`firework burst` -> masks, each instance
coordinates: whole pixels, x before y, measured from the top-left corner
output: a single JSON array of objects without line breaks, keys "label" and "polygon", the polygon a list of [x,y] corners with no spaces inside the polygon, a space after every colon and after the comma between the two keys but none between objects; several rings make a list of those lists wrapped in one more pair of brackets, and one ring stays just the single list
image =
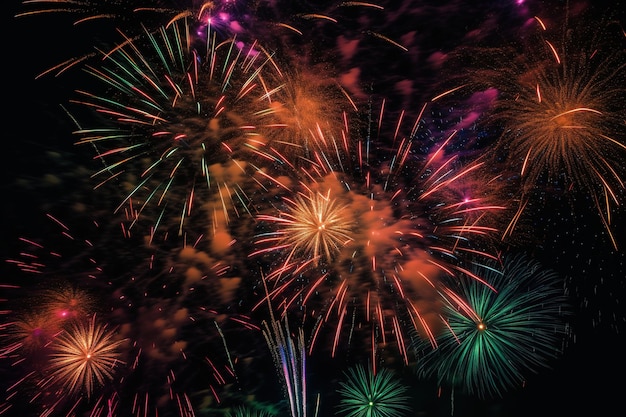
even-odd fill
[{"label": "firework burst", "polygon": [[105,56],[102,67],[88,66],[87,72],[105,85],[104,91],[98,94],[80,90],[82,98],[74,102],[94,111],[106,121],[99,127],[83,128],[75,133],[80,137],[78,144],[92,146],[104,167],[92,176],[103,179],[95,188],[111,182],[126,189],[127,193],[117,210],[125,206],[134,222],[146,214],[151,206],[155,206],[152,216],[152,234],[161,226],[167,229],[171,213],[178,219],[178,234],[183,229],[186,220],[198,205],[211,215],[212,207],[219,206],[226,217],[239,210],[247,210],[248,198],[244,191],[244,179],[251,170],[251,161],[275,160],[264,150],[275,129],[280,129],[282,125],[275,123],[271,103],[282,88],[281,77],[274,60],[258,45],[246,45],[233,38],[220,41],[214,33],[204,34],[209,38],[200,51],[192,45],[200,39],[190,34],[191,28],[180,21],[155,33],[145,32],[144,43],[129,39],[113,52]]},{"label": "firework burst", "polygon": [[[626,155],[626,138],[624,134],[624,122],[626,115],[623,103],[626,92],[626,58],[623,35],[615,23],[603,21],[591,22],[580,21],[580,25],[569,25],[569,18],[559,33],[536,17],[535,22],[536,33],[528,36],[530,42],[512,59],[503,48],[471,52],[480,60],[472,82],[489,89],[489,93],[495,97],[493,111],[485,118],[486,123],[502,132],[493,149],[494,160],[503,159],[507,169],[513,169],[520,182],[522,199],[519,211],[504,234],[511,234],[524,207],[540,192],[551,189],[590,199],[595,206],[614,245],[617,245],[611,226],[612,213],[621,202],[624,191],[624,159]],[[500,62],[502,66],[485,69],[486,62]]]},{"label": "firework burst", "polygon": [[[318,265],[320,261],[325,264],[330,263],[335,256],[339,254],[341,248],[351,241],[351,230],[353,226],[346,207],[330,196],[330,189],[325,195],[314,193],[307,196],[297,195],[294,200],[284,199],[291,209],[280,216],[258,216],[259,220],[284,225],[275,232],[269,233],[267,237],[258,240],[256,244],[263,244],[276,242],[286,250],[291,251],[286,260],[288,264],[293,256],[311,259],[314,265]],[[275,245],[271,250],[276,250]]]},{"label": "firework burst", "polygon": [[338,391],[341,397],[338,411],[348,417],[399,417],[411,411],[409,404],[408,387],[404,386],[391,370],[384,368],[375,373],[369,368],[358,365],[345,373],[345,380],[339,383],[341,387]]},{"label": "firework burst", "polygon": [[427,352],[418,362],[418,372],[424,376],[435,376],[440,384],[456,387],[482,398],[502,395],[506,390],[523,385],[528,372],[536,373],[549,366],[550,362],[561,354],[569,332],[566,320],[569,313],[568,302],[559,276],[524,255],[505,257],[501,272],[495,265],[483,275],[494,285],[495,290],[479,284],[473,280],[463,280],[457,296],[449,295],[444,314],[448,328],[438,335],[438,348]]},{"label": "firework burst", "polygon": [[[471,237],[488,235],[495,231],[477,221],[474,213],[493,211],[495,206],[479,205],[464,211],[464,202],[441,200],[440,191],[477,168],[473,165],[456,170],[453,162],[457,157],[446,157],[446,146],[452,138],[447,139],[421,161],[413,157],[412,131],[404,138],[400,138],[403,125],[401,120],[396,127],[397,143],[391,155],[385,160],[385,149],[374,150],[374,143],[359,143],[354,151],[345,150],[344,155],[361,156],[332,164],[329,155],[308,171],[304,179],[294,183],[285,180],[282,186],[287,190],[277,214],[259,215],[259,232],[255,241],[257,248],[250,256],[255,259],[266,259],[272,269],[265,278],[270,284],[270,298],[282,297],[287,308],[304,308],[312,312],[326,310],[318,319],[320,324],[333,318],[337,320],[337,329],[332,344],[334,353],[344,326],[354,329],[357,322],[372,330],[371,346],[386,345],[389,337],[394,337],[404,360],[408,362],[402,328],[419,328],[424,337],[429,337],[429,329],[437,315],[437,288],[443,275],[450,277],[467,270],[463,265],[463,258],[470,254],[489,255],[471,247]],[[311,349],[314,344],[321,326],[317,326],[317,330],[313,332]],[[411,125],[415,130],[419,120]],[[272,260],[269,255],[280,255]]]},{"label": "firework burst", "polygon": [[73,393],[84,391],[89,398],[92,394],[94,389],[97,385],[103,385],[113,378],[116,367],[121,363],[118,347],[123,341],[117,340],[113,331],[107,330],[107,326],[96,322],[95,314],[88,324],[81,323],[74,323],[54,340],[50,357],[50,373],[53,383],[58,383]]},{"label": "firework burst", "polygon": [[295,164],[305,164],[308,160],[320,158],[320,155],[342,153],[346,148],[346,143],[354,126],[354,116],[358,110],[357,105],[341,85],[338,77],[334,75],[329,66],[311,64],[305,66],[294,58],[289,64],[285,74],[284,97],[280,97],[281,101],[273,103],[277,110],[276,117],[286,126],[275,139],[273,143],[280,151],[287,154],[282,160],[288,160]]},{"label": "firework burst", "polygon": [[31,353],[40,351],[49,345],[53,339],[60,331],[59,321],[51,320],[47,314],[41,313],[30,313],[20,315],[17,320],[3,324],[3,330],[6,331],[5,337],[6,341],[3,345],[1,358],[16,357],[16,353],[21,352],[25,353],[18,355],[17,363],[21,361]]}]

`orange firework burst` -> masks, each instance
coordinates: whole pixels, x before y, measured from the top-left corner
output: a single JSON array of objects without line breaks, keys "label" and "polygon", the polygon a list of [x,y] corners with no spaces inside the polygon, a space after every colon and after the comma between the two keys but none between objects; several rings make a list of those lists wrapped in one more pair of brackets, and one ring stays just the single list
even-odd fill
[{"label": "orange firework burst", "polygon": [[309,195],[297,195],[294,200],[284,199],[290,207],[290,211],[282,212],[277,216],[258,216],[259,220],[268,221],[284,225],[280,229],[257,241],[257,244],[275,243],[270,250],[284,249],[291,251],[285,262],[289,263],[293,255],[310,259],[316,265],[330,262],[340,251],[342,247],[352,240],[351,233],[353,223],[347,206],[341,204],[331,196],[329,191],[324,195],[312,191]]},{"label": "orange firework burst", "polygon": [[348,121],[354,120],[350,117],[357,109],[356,105],[337,80],[325,67],[319,66],[307,69],[293,69],[294,64],[289,63],[290,71],[284,75],[287,81],[283,88],[285,94],[273,102],[277,117],[285,126],[274,139],[273,144],[293,156],[288,159],[301,158],[314,158],[319,157],[319,153],[335,153],[344,152],[347,147],[346,141],[350,134]]},{"label": "orange firework burst", "polygon": [[97,323],[94,315],[88,324],[80,322],[74,323],[65,331],[56,338],[52,346],[53,352],[50,356],[50,362],[51,382],[60,384],[72,393],[83,391],[90,397],[96,384],[102,385],[113,378],[115,367],[121,363],[118,348],[124,340],[116,340],[114,332],[107,330],[107,326]]},{"label": "orange firework burst", "polygon": [[[586,194],[591,197],[614,244],[611,228],[611,211],[622,202],[620,195],[624,190],[626,139],[624,132],[626,85],[626,59],[623,36],[615,24],[602,21],[588,23],[579,27],[563,27],[561,41],[551,39],[545,24],[537,18],[538,33],[516,59],[486,57],[485,51],[478,52],[483,62],[501,62],[502,66],[490,71],[479,70],[475,74],[481,77],[477,83],[491,82],[485,87],[495,87],[499,92],[494,111],[489,120],[502,128],[502,134],[495,146],[496,157],[504,156],[506,164],[518,172],[522,189],[522,205],[506,233],[511,232],[524,207],[535,191],[553,187]],[[598,31],[591,34],[588,28]]]}]

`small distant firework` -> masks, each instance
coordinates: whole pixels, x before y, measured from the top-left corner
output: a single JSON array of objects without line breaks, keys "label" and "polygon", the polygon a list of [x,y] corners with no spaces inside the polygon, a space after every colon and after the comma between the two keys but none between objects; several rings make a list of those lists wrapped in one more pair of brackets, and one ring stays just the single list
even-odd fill
[{"label": "small distant firework", "polygon": [[54,340],[51,346],[50,362],[49,369],[52,383],[59,384],[73,393],[85,392],[88,397],[92,395],[94,388],[98,385],[103,385],[112,379],[115,373],[115,369],[121,364],[118,346],[124,341],[116,339],[115,333],[107,329],[107,326],[97,322],[95,314],[87,325],[81,322],[72,324],[58,336]]},{"label": "small distant firework", "polygon": [[95,304],[93,298],[85,291],[67,286],[66,287],[47,291],[42,295],[43,306],[54,316],[60,320],[71,319],[81,319],[91,314],[95,309]]},{"label": "small distant firework", "polygon": [[370,367],[366,369],[363,365],[358,365],[344,372],[346,379],[339,383],[341,387],[338,391],[340,398],[338,412],[347,417],[402,417],[411,411],[409,404],[408,387],[403,384],[390,369],[382,368],[375,374]]},{"label": "small distant firework", "polygon": [[58,320],[51,319],[47,313],[32,313],[17,314],[17,319],[4,325],[5,335],[7,342],[3,345],[1,357],[18,357],[17,361],[21,361],[30,354],[39,352],[50,344],[53,339],[60,331],[60,324]]},{"label": "small distant firework", "polygon": [[471,280],[463,280],[457,295],[448,294],[444,315],[447,325],[437,336],[438,346],[433,351],[426,342],[426,354],[417,361],[418,374],[425,376],[434,376],[440,384],[453,387],[483,398],[501,396],[506,390],[521,386],[528,372],[537,372],[550,366],[550,362],[561,354],[569,333],[567,318],[569,314],[568,300],[559,276],[551,270],[544,269],[540,264],[524,255],[512,255],[504,258],[502,271],[495,263],[483,276],[494,286],[495,290]]}]

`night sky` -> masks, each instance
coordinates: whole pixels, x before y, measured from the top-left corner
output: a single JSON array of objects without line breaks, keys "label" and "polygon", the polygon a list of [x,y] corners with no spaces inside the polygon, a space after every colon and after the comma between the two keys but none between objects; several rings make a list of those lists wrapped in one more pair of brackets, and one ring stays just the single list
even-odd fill
[{"label": "night sky", "polygon": [[[150,10],[134,10],[121,0],[56,5],[73,11],[16,17],[20,12],[50,8],[11,0],[5,8],[4,151],[1,297],[0,416],[208,416],[229,414],[240,404],[274,415],[342,416],[340,384],[355,365],[372,365],[372,338],[376,339],[375,365],[392,371],[407,391],[409,409],[380,416],[522,416],[613,415],[623,407],[626,317],[623,306],[626,284],[626,21],[623,1],[459,1],[398,1],[352,2],[275,0],[212,2],[214,33],[218,39],[235,39],[270,60],[260,71],[269,86],[281,79],[287,87],[274,93],[276,102],[293,100],[293,109],[266,117],[254,89],[228,104],[217,127],[195,105],[218,108],[210,89],[181,94],[176,107],[152,119],[145,114],[172,100],[122,87],[112,94],[111,85],[92,75],[114,67],[101,55],[125,39],[136,39],[122,48],[140,68],[150,46],[145,37],[186,9],[198,11],[202,2],[194,0],[143,0],[133,2]],[[461,291],[472,265],[513,258],[516,254],[548,274],[563,299],[562,309],[539,288],[517,288],[521,300],[531,291],[538,314],[519,324],[524,336],[503,332],[512,347],[522,378],[496,395],[482,395],[481,374],[451,386],[415,372],[432,343],[405,304],[402,291],[436,332],[443,329],[442,292]],[[278,344],[269,328],[287,303],[292,342],[302,328],[306,351],[306,378],[307,413],[292,411],[265,335]],[[97,322],[106,326],[114,360],[100,381],[68,387],[58,351],[86,326]],[[329,234],[330,250],[309,251],[312,238],[282,240],[313,195],[334,196],[339,219]],[[557,118],[544,117],[535,105],[538,94],[533,90],[527,103],[520,87],[535,76],[544,87],[541,100],[559,99],[585,109]],[[544,120],[583,131],[576,144],[548,156],[535,150],[561,138]],[[202,19],[191,18],[193,45],[205,57]],[[228,97],[253,71],[237,68],[223,91]],[[197,156],[204,156],[214,181],[207,190]],[[174,180],[161,205],[150,188]],[[269,285],[285,284],[267,306],[263,277]],[[100,127],[134,135],[105,141]],[[506,380],[496,365],[487,380],[499,387]],[[341,303],[326,295],[339,293],[343,278],[349,287]],[[183,162],[168,165],[169,151],[170,142]],[[548,45],[563,53],[564,63],[554,64]],[[86,58],[71,66],[45,71],[78,56]],[[467,206],[469,197],[477,197],[476,211],[450,209]],[[167,54],[144,67],[159,72]],[[119,80],[148,74],[123,65],[129,72]],[[551,78],[554,68],[565,73],[563,85]],[[451,227],[462,217],[470,234]],[[479,225],[491,228],[486,236],[470,231]],[[296,137],[309,137],[305,145],[286,143]],[[512,303],[501,310],[515,316],[518,306]],[[405,155],[399,150],[407,137],[412,142]],[[586,81],[590,95],[575,94]],[[317,126],[331,144],[318,142]],[[465,176],[454,177],[466,167],[477,167]],[[269,138],[254,153],[257,137]],[[539,358],[535,373],[531,369],[529,357]],[[438,291],[423,283],[430,280],[442,285]],[[378,318],[373,299],[380,301],[382,319]],[[80,21],[106,12],[112,17]],[[560,313],[551,318],[549,308],[556,305]],[[170,130],[181,137],[164,140]],[[609,56],[606,69],[596,62]],[[311,290],[322,274],[327,280]],[[163,92],[172,86],[161,78]],[[542,357],[545,348],[556,355]]]}]

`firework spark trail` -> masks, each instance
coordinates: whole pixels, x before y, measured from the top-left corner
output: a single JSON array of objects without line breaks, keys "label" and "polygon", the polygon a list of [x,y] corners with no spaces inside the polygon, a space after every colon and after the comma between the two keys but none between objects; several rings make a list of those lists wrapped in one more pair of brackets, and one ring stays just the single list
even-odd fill
[{"label": "firework spark trail", "polygon": [[[113,314],[123,336],[132,341],[132,351],[135,359],[130,361],[133,365],[127,379],[140,381],[136,389],[139,395],[146,395],[146,400],[138,402],[142,411],[161,413],[171,412],[174,406],[179,403],[181,417],[189,415],[183,399],[190,390],[202,386],[208,400],[220,405],[223,388],[238,381],[234,369],[234,361],[228,349],[226,337],[231,333],[239,333],[244,329],[259,330],[244,316],[225,312],[232,303],[241,279],[226,276],[229,267],[193,245],[171,252],[174,258],[166,257],[161,253],[151,259],[148,271],[145,264],[140,265],[127,283],[120,286],[115,293],[119,300]],[[127,409],[129,399],[127,394],[122,403]],[[225,327],[227,323],[234,324],[235,328]]]},{"label": "firework spark trail", "polygon": [[[492,235],[497,231],[480,223],[480,214],[501,209],[499,205],[471,205],[467,202],[441,200],[441,192],[479,168],[480,164],[459,168],[453,164],[455,156],[449,157],[445,148],[452,137],[440,144],[418,167],[413,152],[413,139],[419,120],[410,124],[409,135],[401,137],[402,119],[394,129],[398,138],[396,147],[388,157],[367,138],[349,146],[355,146],[360,150],[344,153],[351,156],[359,155],[361,159],[335,162],[332,157],[318,158],[319,163],[309,170],[302,168],[304,179],[290,181],[294,184],[283,198],[284,207],[277,207],[276,214],[259,214],[260,226],[255,242],[258,249],[250,254],[251,258],[266,258],[272,267],[265,279],[270,283],[269,299],[282,297],[287,308],[303,308],[316,312],[321,298],[324,320],[316,322],[320,325],[332,319],[330,312],[335,310],[338,323],[332,350],[336,349],[342,324],[347,317],[357,318],[347,312],[357,307],[364,308],[365,316],[357,319],[369,322],[373,346],[387,343],[387,337],[394,337],[404,361],[408,363],[406,340],[398,330],[407,326],[419,328],[425,336],[433,332],[422,327],[425,322],[433,327],[441,276],[453,277],[462,273],[472,273],[463,265],[465,257],[493,259],[495,257],[471,246],[473,236]],[[485,285],[490,284],[473,273],[473,278]],[[318,337],[319,325],[312,335],[313,341]],[[267,259],[271,255],[279,255],[275,260]],[[394,315],[401,317],[402,326]]]},{"label": "firework spark trail", "polygon": [[103,0],[99,1],[87,0],[25,0],[21,3],[25,6],[32,6],[33,10],[26,10],[16,15],[16,17],[22,17],[43,14],[60,14],[65,13],[71,16],[77,16],[72,24],[76,25],[99,19],[119,19],[126,18],[138,11],[142,11],[150,10],[154,12],[158,12],[164,10],[154,7],[157,2],[153,0],[144,0],[145,6],[138,6],[136,1],[132,5],[125,2],[121,2],[114,0]]},{"label": "firework spark trail", "polygon": [[[108,31],[113,35],[115,34],[113,27],[107,27],[108,22],[123,26],[134,34],[141,32],[141,25],[136,24],[139,19],[144,26],[150,21],[157,27],[182,14],[179,8],[169,8],[159,7],[159,1],[149,0],[138,2],[129,2],[113,0],[40,0],[22,0],[23,10],[15,15],[16,18],[33,18],[39,16],[66,16],[73,21],[73,26],[81,28],[90,27],[90,24],[98,25],[96,33],[102,34]],[[91,47],[89,52],[77,52],[74,56],[48,68],[37,76],[38,79],[52,73],[57,77],[98,57]],[[94,37],[91,32],[82,32],[82,37]],[[183,15],[191,15],[190,10]]]},{"label": "firework spark trail", "polygon": [[290,413],[292,417],[306,417],[307,411],[306,357],[307,355],[303,329],[299,327],[297,335],[292,336],[286,315],[282,322],[275,319],[271,304],[268,299],[268,305],[270,309],[271,325],[266,321],[263,322],[264,327],[263,332],[268,348],[269,347],[277,371],[280,376],[285,389],[287,398],[290,406]]},{"label": "firework spark trail", "polygon": [[[257,2],[182,0],[171,4],[156,0],[142,0],[129,3],[116,0],[40,0],[23,0],[23,11],[16,14],[17,18],[33,18],[39,16],[65,16],[72,21],[72,26],[84,37],[93,37],[94,32],[101,38],[109,33],[114,36],[116,30],[123,30],[131,38],[141,35],[145,27],[151,31],[163,26],[167,27],[184,20],[193,22],[194,32],[202,36],[213,32],[225,36],[237,36],[249,43],[248,35],[253,34],[274,48],[293,49],[293,45],[319,38],[319,30],[329,25],[339,28],[348,27],[343,20],[353,21],[360,13],[368,14],[372,11],[384,12],[384,7],[369,2],[340,2],[333,4],[326,10],[320,10],[320,5],[305,5],[312,9],[306,12],[293,9],[290,2]],[[47,69],[36,78],[52,74],[58,77],[72,69],[97,59],[99,54],[91,51],[70,58]],[[370,29],[352,32],[351,36],[366,37],[383,41],[392,47],[406,52],[406,48],[399,42],[381,33]],[[96,27],[96,31],[80,31],[86,27]],[[67,22],[61,18],[61,23]]]},{"label": "firework spark trail", "polygon": [[[227,348],[222,319],[254,330],[254,325],[244,316],[233,315],[224,318],[213,308],[230,303],[239,283],[236,277],[225,277],[229,269],[224,260],[216,261],[199,249],[200,240],[171,254],[176,257],[163,259],[163,251],[146,248],[154,256],[141,260],[146,251],[133,247],[133,263],[127,253],[123,255],[128,262],[111,279],[109,267],[103,269],[99,261],[102,248],[112,255],[110,238],[115,238],[116,248],[131,242],[107,235],[97,222],[93,222],[97,236],[90,239],[80,238],[86,229],[48,214],[43,228],[45,239],[20,238],[19,255],[8,261],[28,279],[18,280],[23,285],[10,287],[16,292],[12,300],[11,320],[2,323],[2,358],[18,376],[22,371],[26,376],[10,383],[4,403],[11,409],[22,401],[45,414],[83,412],[99,415],[123,413],[142,416],[146,413],[179,413],[181,417],[193,416],[193,407],[183,389],[188,389],[186,380],[201,367],[211,367],[202,378],[218,402],[222,387],[234,376],[232,359],[228,358],[230,369],[219,358],[220,347]],[[114,341],[115,351],[106,357],[98,354],[109,349],[105,343],[111,336],[100,323],[92,324],[96,314],[117,330]],[[209,356],[204,349],[217,339],[221,341]],[[97,350],[96,357],[86,358],[89,348]],[[28,397],[33,387],[43,387],[32,398]],[[127,268],[139,259],[135,271]],[[129,398],[134,391],[138,397],[137,402]],[[80,252],[73,255],[70,249],[76,249]],[[112,364],[108,357],[116,357]],[[166,297],[178,291],[176,296]]]},{"label": "firework spark trail", "polygon": [[268,345],[272,351],[276,365],[279,370],[287,391],[287,396],[290,406],[290,413],[292,417],[304,417],[307,415],[306,388],[306,352],[303,332],[301,328],[298,334],[296,343],[292,340],[289,334],[289,327],[285,323],[285,331],[280,327],[280,323],[275,322],[270,330],[266,323],[265,335]]}]

